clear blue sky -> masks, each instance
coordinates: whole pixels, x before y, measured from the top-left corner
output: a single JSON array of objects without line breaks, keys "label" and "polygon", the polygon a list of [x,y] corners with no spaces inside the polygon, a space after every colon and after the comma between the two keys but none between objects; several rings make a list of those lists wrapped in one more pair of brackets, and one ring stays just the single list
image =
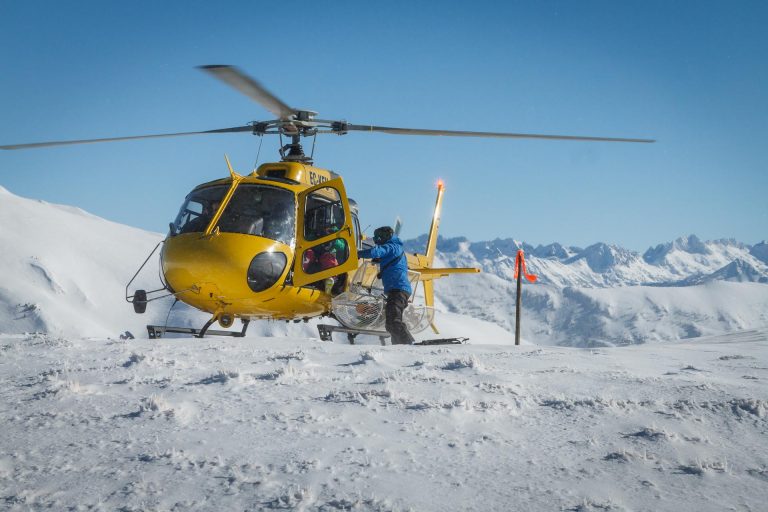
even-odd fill
[{"label": "clear blue sky", "polygon": [[[315,163],[343,174],[349,194],[361,204],[363,225],[379,226],[402,216],[405,238],[427,231],[437,177],[447,181],[442,234],[480,240],[510,236],[533,244],[555,242],[584,246],[601,240],[637,250],[693,232],[704,239],[732,237],[751,244],[768,237],[768,4],[762,1],[514,2],[216,2],[204,1],[58,2],[0,0],[0,144],[212,129],[273,117],[258,105],[194,68],[202,64],[234,64],[250,73],[291,106],[319,111],[321,117],[388,126],[657,138],[655,145],[395,136],[363,133],[318,138]],[[225,176],[224,152],[240,172],[251,171],[260,139],[245,133],[0,152],[0,184],[16,194],[77,206],[107,219],[163,232],[188,191],[198,183]],[[277,138],[264,138],[260,162],[277,159]]]}]

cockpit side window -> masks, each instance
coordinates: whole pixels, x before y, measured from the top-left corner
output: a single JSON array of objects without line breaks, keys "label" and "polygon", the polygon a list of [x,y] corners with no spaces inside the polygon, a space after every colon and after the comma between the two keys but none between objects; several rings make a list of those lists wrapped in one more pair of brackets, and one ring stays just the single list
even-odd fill
[{"label": "cockpit side window", "polygon": [[171,236],[184,233],[200,232],[204,232],[220,205],[229,187],[227,186],[213,186],[192,191],[186,198],[175,220],[171,225]]},{"label": "cockpit side window", "polygon": [[343,227],[345,218],[344,210],[339,193],[336,189],[329,187],[325,187],[314,192],[307,197],[305,209],[304,224],[304,237],[308,242],[337,232]]},{"label": "cockpit side window", "polygon": [[356,246],[358,250],[362,250],[362,236],[359,219],[357,214],[353,213],[352,217],[353,217],[354,230],[355,236]]}]

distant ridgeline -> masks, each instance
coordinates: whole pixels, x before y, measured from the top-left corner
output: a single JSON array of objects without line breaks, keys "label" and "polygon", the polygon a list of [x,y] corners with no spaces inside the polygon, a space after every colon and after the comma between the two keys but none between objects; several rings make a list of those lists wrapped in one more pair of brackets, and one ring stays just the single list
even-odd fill
[{"label": "distant ridgeline", "polygon": [[[768,327],[768,245],[765,241],[752,246],[733,240],[701,241],[695,234],[649,248],[643,255],[614,245],[598,243],[582,249],[557,243],[534,246],[510,238],[472,242],[463,237],[438,240],[439,257],[446,266],[478,266],[484,270],[479,276],[460,276],[456,279],[436,283],[438,298],[449,310],[496,322],[510,330],[514,329],[514,259],[517,249],[525,250],[529,270],[539,276],[538,283],[524,285],[524,319],[522,323],[524,337],[535,343],[576,345],[625,344],[688,338],[742,329]],[[423,251],[426,235],[405,242],[406,251]]]},{"label": "distant ridgeline", "polygon": [[[606,287],[643,285],[648,286],[689,286],[715,280],[768,283],[768,242],[764,241],[751,246],[729,238],[703,242],[695,234],[649,248],[643,255],[615,245],[599,243],[583,248],[555,243],[535,246],[509,238],[489,241],[471,242],[466,237],[438,238],[437,250],[447,257],[473,257],[488,272],[514,258],[518,249],[524,250],[531,269],[541,274],[542,282],[566,286]],[[407,252],[425,251],[426,234],[403,242]]]}]

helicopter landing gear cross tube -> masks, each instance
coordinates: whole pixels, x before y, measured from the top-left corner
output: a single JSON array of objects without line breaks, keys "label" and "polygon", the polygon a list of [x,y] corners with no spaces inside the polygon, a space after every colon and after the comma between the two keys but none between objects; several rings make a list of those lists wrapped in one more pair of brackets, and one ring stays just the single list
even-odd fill
[{"label": "helicopter landing gear cross tube", "polygon": [[[226,133],[248,133],[258,136],[279,135],[281,162],[263,164],[249,174],[236,174],[227,158],[229,176],[198,185],[186,197],[164,241],[158,244],[138,271],[142,269],[159,247],[161,288],[128,294],[136,274],[126,288],[126,300],[133,304],[136,313],[144,313],[149,302],[170,296],[212,316],[201,329],[149,325],[149,337],[161,337],[171,332],[201,336],[208,334],[244,336],[250,320],[298,321],[329,315],[343,325],[334,329],[354,337],[367,331],[384,331],[377,324],[380,320],[380,298],[371,284],[377,271],[374,266],[358,260],[358,251],[367,242],[360,228],[357,204],[347,196],[342,178],[336,172],[313,166],[314,143],[318,134],[346,135],[352,132],[373,132],[397,135],[647,143],[655,141],[647,139],[389,127],[317,118],[317,112],[292,108],[237,68],[223,65],[200,66],[201,70],[252,99],[274,115],[275,119],[211,130],[0,145],[0,150],[17,150],[83,144]],[[480,272],[474,268],[433,268],[436,239],[438,215],[433,220],[425,254],[405,254],[416,285],[422,283],[423,306],[411,305],[410,321],[422,330],[430,326],[435,333],[433,280],[453,274]],[[238,318],[244,322],[241,331],[220,331],[208,329],[216,322],[226,329]],[[313,139],[313,151],[306,156],[300,142],[304,136]],[[438,186],[438,210],[444,187]],[[291,141],[282,146],[283,136]]]}]

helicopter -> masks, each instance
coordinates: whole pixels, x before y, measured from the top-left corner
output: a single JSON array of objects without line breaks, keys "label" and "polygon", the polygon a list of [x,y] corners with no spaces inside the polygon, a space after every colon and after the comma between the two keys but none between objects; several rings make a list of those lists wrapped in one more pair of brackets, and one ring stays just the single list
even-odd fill
[{"label": "helicopter", "polygon": [[[374,132],[401,135],[513,138],[612,142],[651,143],[650,139],[442,130],[354,124],[346,121],[317,119],[317,112],[292,108],[238,68],[227,65],[208,65],[197,68],[259,103],[277,118],[233,127],[201,131],[31,143],[0,146],[4,151],[56,146],[223,133],[250,133],[257,136],[279,135],[281,161],[263,164],[249,174],[238,174],[225,155],[229,175],[197,186],[186,196],[164,240],[156,246],[126,286],[126,301],[132,303],[135,313],[145,313],[148,303],[169,296],[212,316],[201,328],[147,325],[149,338],[161,338],[167,333],[189,334],[202,338],[207,334],[243,337],[251,320],[262,319],[299,322],[326,315],[338,321],[340,325],[318,324],[320,339],[329,340],[334,332],[345,332],[351,344],[360,333],[377,336],[385,343],[382,290],[374,263],[358,258],[358,251],[372,245],[361,230],[357,203],[347,195],[341,175],[331,170],[314,166],[313,154],[305,155],[301,138],[315,138],[319,134],[345,135],[351,132]],[[440,181],[425,253],[406,253],[414,293],[403,317],[412,333],[430,328],[439,334],[434,318],[434,280],[454,274],[480,272],[477,268],[434,268],[434,263],[444,186]],[[160,246],[160,287],[149,291],[141,289],[129,292],[131,285]],[[237,318],[243,323],[240,331],[209,329],[215,323],[228,330]],[[423,287],[419,295],[423,304],[415,303],[419,284]]]}]

